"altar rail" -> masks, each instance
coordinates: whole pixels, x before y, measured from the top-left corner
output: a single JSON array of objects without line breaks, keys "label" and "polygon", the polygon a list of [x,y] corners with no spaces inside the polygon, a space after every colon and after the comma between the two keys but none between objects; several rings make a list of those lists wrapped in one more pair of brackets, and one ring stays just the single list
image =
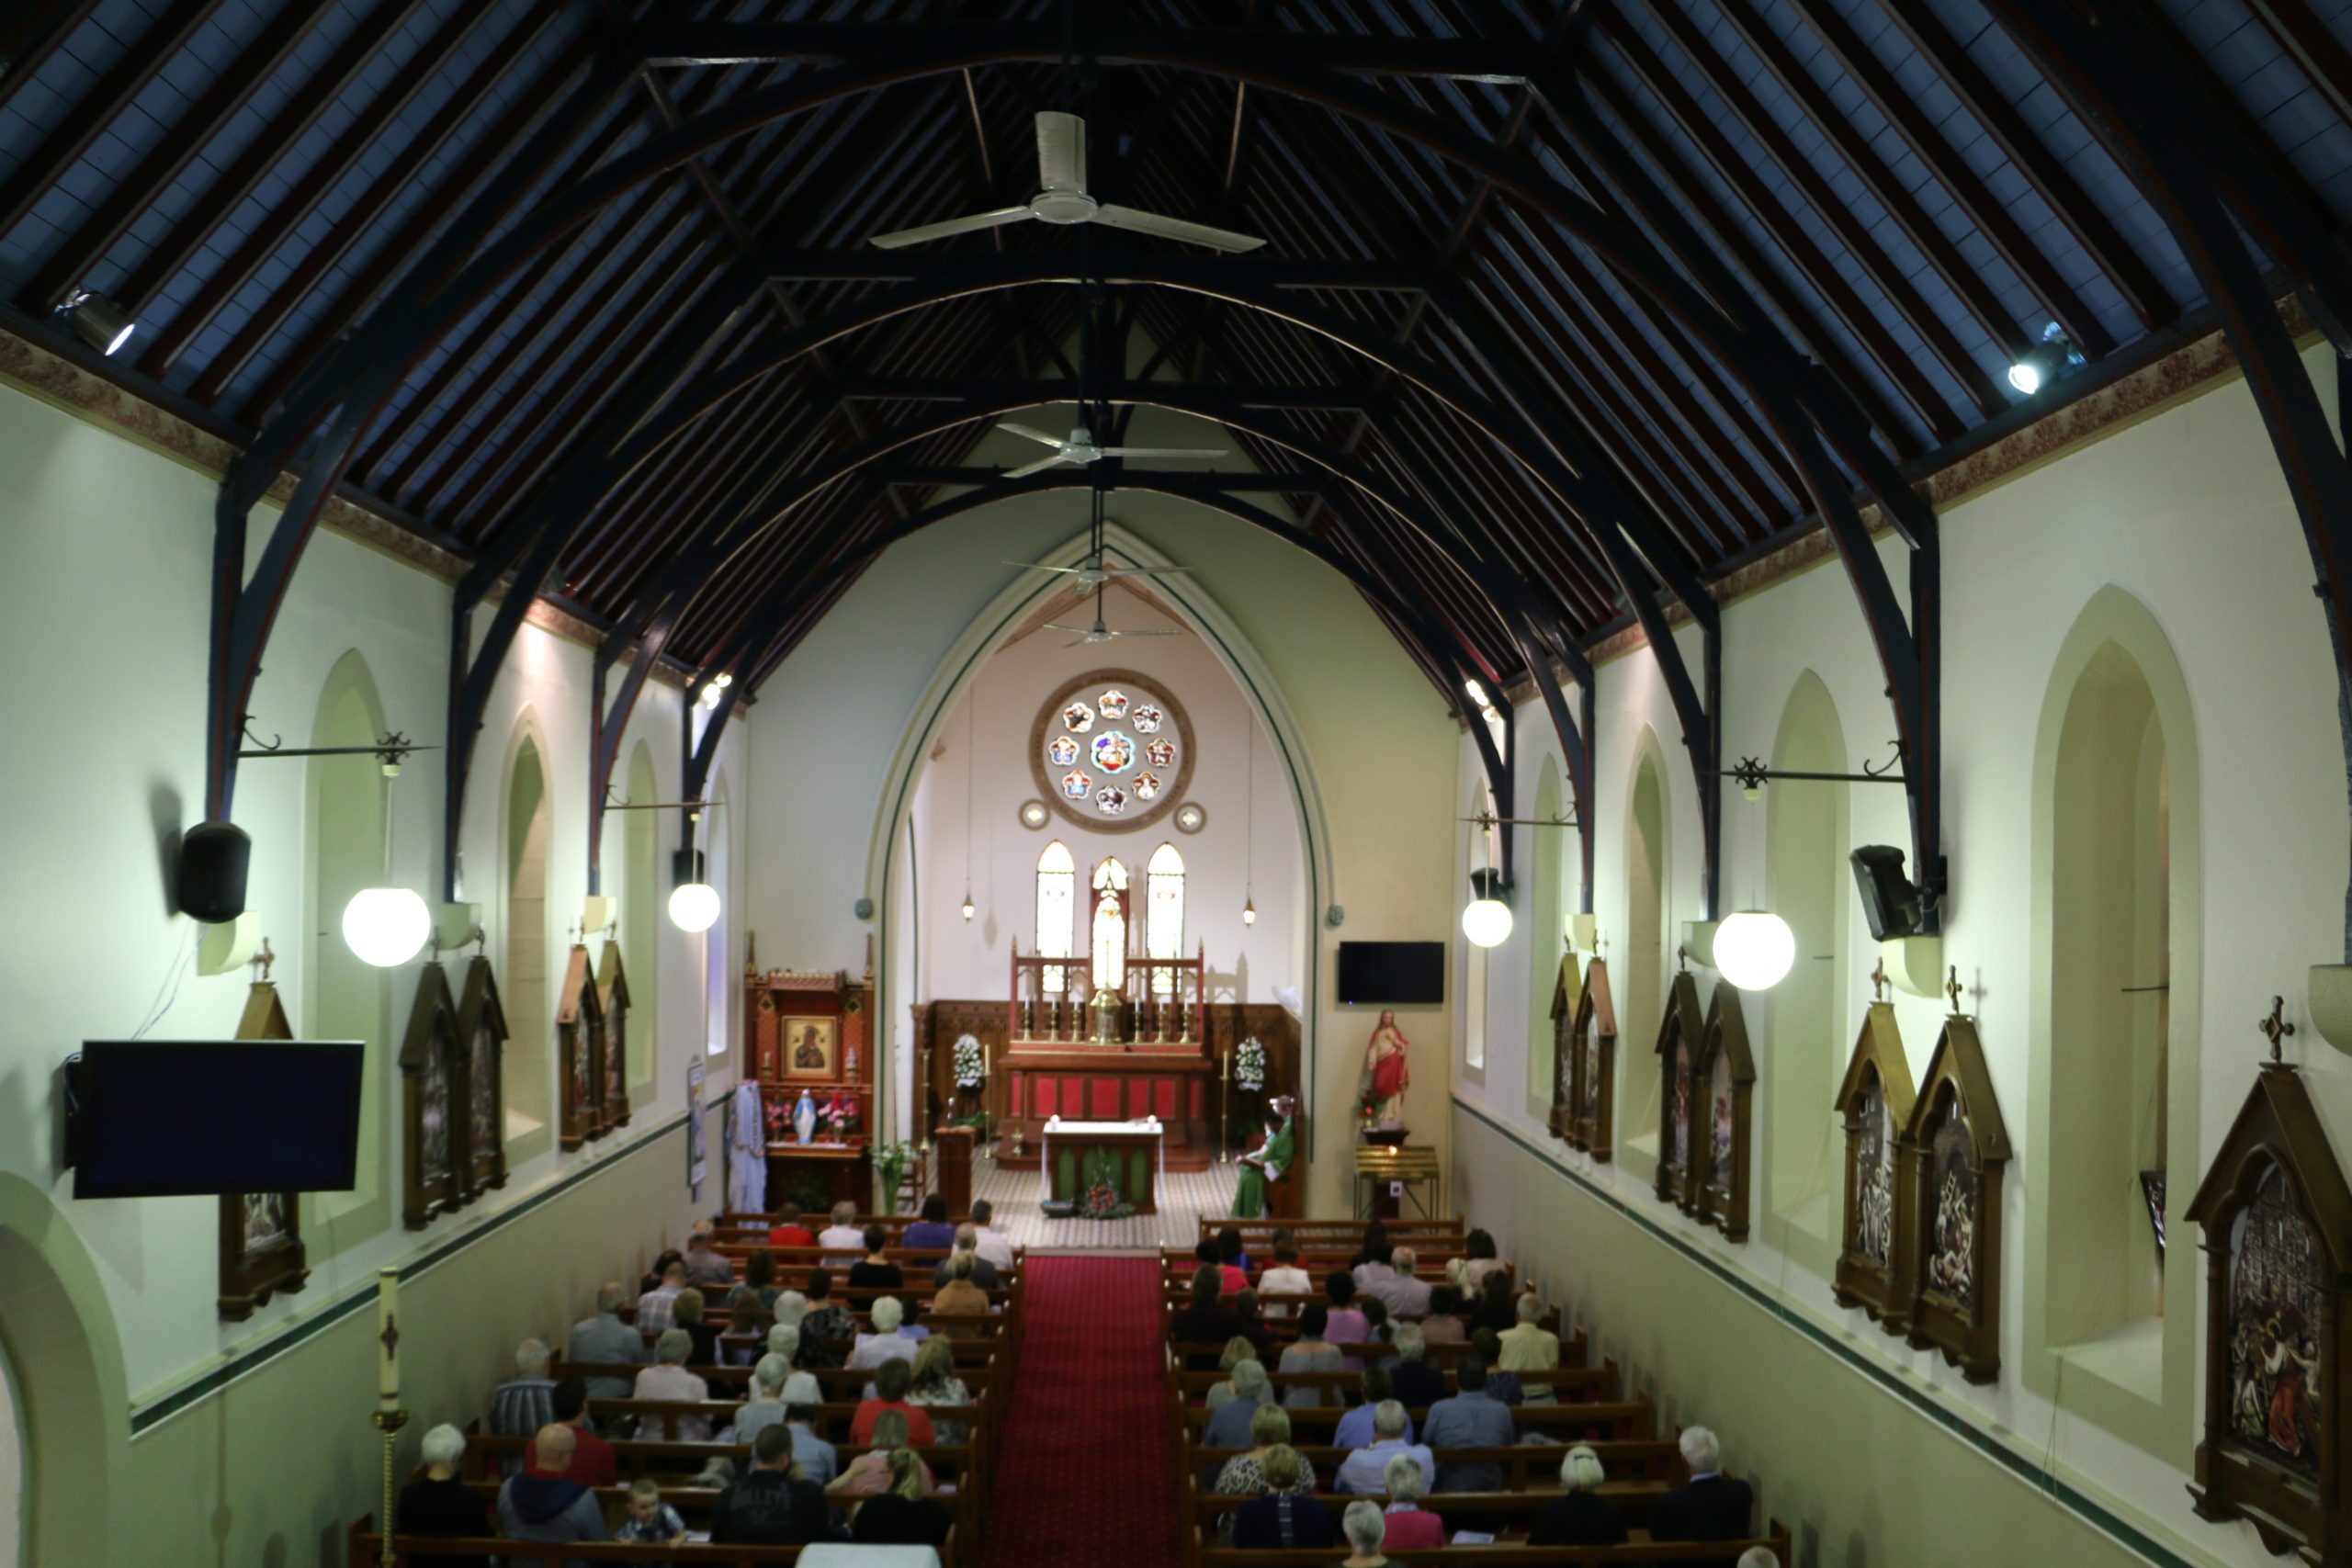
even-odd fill
[{"label": "altar rail", "polygon": [[1012,952],[1008,1034],[1012,1042],[1052,1043],[1193,1044],[1205,1039],[1205,946],[1189,957],[1124,956],[1114,1016],[1100,1032],[1091,1001],[1098,988],[1091,956],[1058,957],[1021,953],[1016,942]]}]

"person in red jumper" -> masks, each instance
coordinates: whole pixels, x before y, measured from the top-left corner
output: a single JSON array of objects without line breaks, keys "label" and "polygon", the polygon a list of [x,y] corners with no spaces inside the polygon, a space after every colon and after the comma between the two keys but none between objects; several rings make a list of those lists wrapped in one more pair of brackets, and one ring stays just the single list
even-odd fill
[{"label": "person in red jumper", "polygon": [[797,1205],[785,1201],[776,1206],[777,1224],[770,1229],[769,1239],[771,1247],[813,1247],[817,1245],[816,1236],[799,1224],[801,1212]]}]

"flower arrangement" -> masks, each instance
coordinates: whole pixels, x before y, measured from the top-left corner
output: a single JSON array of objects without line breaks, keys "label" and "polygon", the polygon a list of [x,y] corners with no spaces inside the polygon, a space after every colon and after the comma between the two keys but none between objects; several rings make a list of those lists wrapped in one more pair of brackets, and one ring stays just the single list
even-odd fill
[{"label": "flower arrangement", "polygon": [[1136,1212],[1133,1205],[1123,1201],[1114,1183],[1115,1168],[1114,1157],[1108,1151],[1098,1148],[1089,1153],[1082,1175],[1082,1195],[1078,1212],[1084,1217],[1109,1220],[1129,1217]]},{"label": "flower arrangement", "polygon": [[980,1043],[972,1035],[967,1033],[957,1039],[953,1047],[953,1067],[956,1085],[959,1089],[970,1089],[979,1088],[985,1081],[984,1057]]},{"label": "flower arrangement", "polygon": [[1235,1086],[1245,1092],[1256,1092],[1264,1087],[1267,1063],[1264,1046],[1256,1037],[1252,1036],[1242,1041],[1236,1048],[1233,1066]]},{"label": "flower arrangement", "polygon": [[899,1189],[906,1170],[918,1156],[911,1143],[902,1141],[877,1146],[874,1156],[881,1178],[886,1212],[896,1212]]}]

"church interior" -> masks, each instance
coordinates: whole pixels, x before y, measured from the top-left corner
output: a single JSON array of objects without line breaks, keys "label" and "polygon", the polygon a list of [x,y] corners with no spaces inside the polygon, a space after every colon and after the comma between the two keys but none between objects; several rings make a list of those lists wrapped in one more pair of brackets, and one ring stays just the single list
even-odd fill
[{"label": "church interior", "polygon": [[616,1562],[1178,1568],[2352,1564],[2352,2],[2257,0],[15,0],[0,22],[0,633],[26,664],[1,701],[0,880],[46,911],[6,947],[0,1034],[0,1568]]}]

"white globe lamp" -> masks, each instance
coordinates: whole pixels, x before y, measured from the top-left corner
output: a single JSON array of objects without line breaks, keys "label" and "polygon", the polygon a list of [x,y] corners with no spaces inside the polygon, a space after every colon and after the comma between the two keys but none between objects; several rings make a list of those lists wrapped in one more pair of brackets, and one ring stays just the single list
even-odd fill
[{"label": "white globe lamp", "polygon": [[431,931],[431,915],[422,897],[413,890],[397,886],[362,889],[350,899],[342,916],[341,931],[347,946],[362,961],[376,967],[396,967],[408,962],[423,948]]},{"label": "white globe lamp", "polygon": [[1790,972],[1795,954],[1795,938],[1786,920],[1773,913],[1747,909],[1724,918],[1714,934],[1713,950],[1715,964],[1724,978],[1742,990],[1763,990],[1777,985]]},{"label": "white globe lamp", "polygon": [[1464,908],[1462,919],[1464,934],[1473,944],[1484,948],[1494,948],[1508,940],[1513,929],[1513,919],[1510,907],[1497,898],[1485,897],[1473,900]]},{"label": "white globe lamp", "polygon": [[669,917],[680,930],[691,933],[706,931],[715,924],[721,912],[721,901],[717,890],[708,884],[696,881],[681,884],[673,889],[668,903]]}]

